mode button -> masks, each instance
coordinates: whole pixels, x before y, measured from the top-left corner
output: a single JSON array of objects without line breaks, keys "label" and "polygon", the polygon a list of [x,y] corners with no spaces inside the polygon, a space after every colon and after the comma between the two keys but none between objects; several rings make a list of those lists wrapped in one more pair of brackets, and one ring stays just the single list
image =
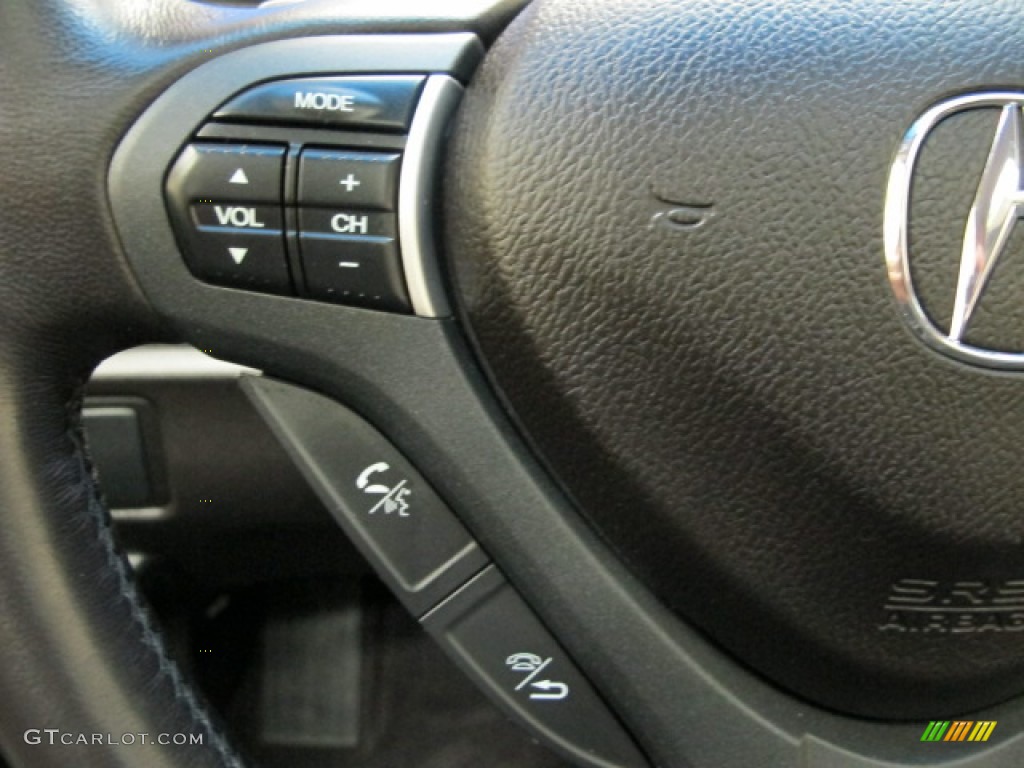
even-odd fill
[{"label": "mode button", "polygon": [[409,128],[417,95],[424,81],[424,76],[390,75],[291,79],[264,84],[245,91],[220,108],[214,115],[215,119],[304,124],[316,124],[324,127],[381,130],[404,132]]}]

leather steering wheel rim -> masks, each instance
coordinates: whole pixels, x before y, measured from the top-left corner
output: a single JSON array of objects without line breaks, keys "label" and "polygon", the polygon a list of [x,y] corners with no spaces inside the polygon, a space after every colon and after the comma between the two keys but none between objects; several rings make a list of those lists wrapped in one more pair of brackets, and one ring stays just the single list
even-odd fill
[{"label": "leather steering wheel rim", "polygon": [[[210,5],[170,0],[142,4],[102,0],[51,0],[5,3],[0,15],[0,159],[5,170],[0,217],[0,371],[0,420],[4,425],[0,455],[0,646],[5,650],[0,680],[0,747],[15,766],[236,766],[242,764],[197,691],[172,660],[112,538],[109,514],[95,482],[81,430],[81,393],[93,367],[116,351],[144,342],[175,340],[176,334],[158,318],[140,292],[117,242],[105,193],[108,164],[116,142],[145,105],[166,85],[210,56],[260,41],[338,32],[425,32],[470,31],[490,38],[518,8],[516,3],[465,3],[450,12],[425,13],[413,3],[377,3],[371,11],[318,1],[267,9]],[[62,744],[60,735],[135,734],[132,746]],[[185,745],[155,743],[158,734],[189,734]]]}]

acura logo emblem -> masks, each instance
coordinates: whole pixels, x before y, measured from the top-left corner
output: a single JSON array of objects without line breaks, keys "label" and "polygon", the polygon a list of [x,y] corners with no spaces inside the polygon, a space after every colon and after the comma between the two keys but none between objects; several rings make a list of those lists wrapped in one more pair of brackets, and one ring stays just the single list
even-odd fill
[{"label": "acura logo emblem", "polygon": [[[959,97],[934,106],[918,119],[906,134],[891,168],[887,191],[884,227],[885,252],[889,279],[903,316],[923,341],[935,349],[965,362],[1006,369],[1024,369],[1024,354],[984,349],[963,341],[974,312],[1019,216],[1024,216],[1024,200],[1021,137],[1023,94],[989,93]],[[916,161],[929,132],[943,119],[957,112],[978,107],[999,108],[999,120],[973,202],[966,219],[951,322],[948,328],[938,328],[924,311],[915,292],[910,271],[911,254],[908,249],[910,191]]]}]

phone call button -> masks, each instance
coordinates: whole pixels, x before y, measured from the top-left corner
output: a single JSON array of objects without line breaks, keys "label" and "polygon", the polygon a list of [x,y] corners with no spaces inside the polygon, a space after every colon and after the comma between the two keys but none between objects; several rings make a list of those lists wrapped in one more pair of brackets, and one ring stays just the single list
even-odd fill
[{"label": "phone call button", "polygon": [[423,624],[455,661],[503,708],[575,765],[597,768],[642,768],[648,764],[627,732],[565,650],[493,564],[421,620]]},{"label": "phone call button", "polygon": [[419,618],[484,567],[489,560],[474,539],[421,474],[383,435],[352,411],[320,395],[263,377],[244,383],[246,391],[330,511],[408,609]]}]

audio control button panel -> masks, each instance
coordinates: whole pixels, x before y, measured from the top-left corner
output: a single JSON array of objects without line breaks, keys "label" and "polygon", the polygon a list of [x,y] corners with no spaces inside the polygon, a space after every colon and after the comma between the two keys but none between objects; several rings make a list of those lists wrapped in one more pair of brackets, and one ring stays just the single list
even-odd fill
[{"label": "audio control button panel", "polygon": [[434,253],[431,199],[443,128],[438,125],[450,116],[463,88],[449,76],[397,75],[293,78],[259,84],[237,94],[212,113],[182,148],[167,173],[164,192],[170,219],[186,264],[194,277],[209,284],[378,310],[435,317],[446,313]]}]

